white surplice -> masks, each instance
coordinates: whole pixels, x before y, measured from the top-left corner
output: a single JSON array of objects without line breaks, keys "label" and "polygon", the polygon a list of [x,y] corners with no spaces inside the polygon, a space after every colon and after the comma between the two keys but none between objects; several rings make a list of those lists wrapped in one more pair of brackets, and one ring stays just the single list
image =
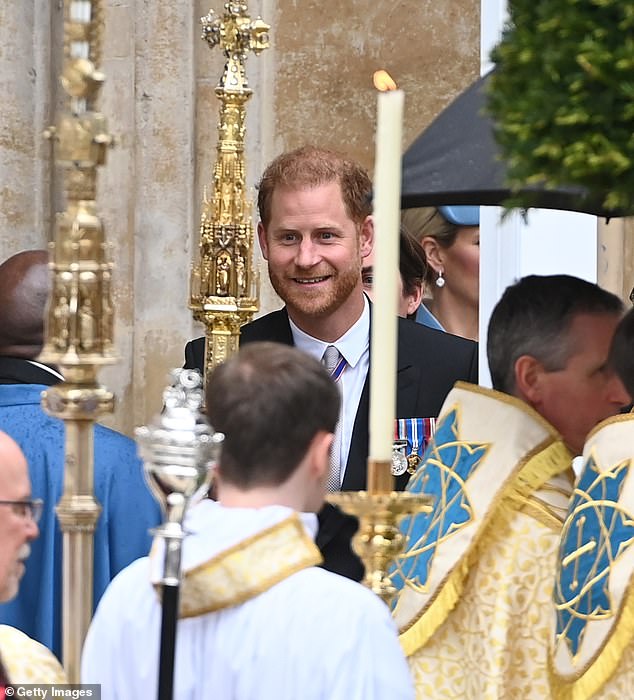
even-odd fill
[{"label": "white surplice", "polygon": [[[388,608],[373,594],[359,584],[311,565],[292,574],[244,602],[182,619],[178,623],[174,688],[174,700],[408,700],[414,697],[411,679]],[[121,572],[112,582],[100,602],[86,640],[82,662],[82,683],[101,683],[102,700],[156,697],[160,637],[161,607],[151,579],[157,580],[162,564],[160,552],[158,556],[140,559]],[[183,573],[196,572],[226,550],[241,553],[241,543],[251,542],[253,537],[288,520],[294,512],[280,505],[257,509],[227,508],[211,501],[204,501],[190,511],[185,525],[189,533],[183,544]],[[314,514],[301,514],[301,523],[312,539],[318,524]],[[183,585],[181,605],[187,605],[187,587]],[[268,565],[262,556],[251,568]]]}]

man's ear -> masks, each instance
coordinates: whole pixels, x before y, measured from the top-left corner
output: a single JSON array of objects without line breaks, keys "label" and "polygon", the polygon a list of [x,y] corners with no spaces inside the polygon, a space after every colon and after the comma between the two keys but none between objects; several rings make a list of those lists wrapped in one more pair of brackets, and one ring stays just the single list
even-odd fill
[{"label": "man's ear", "polygon": [[545,370],[541,362],[529,355],[522,355],[516,360],[514,368],[516,394],[532,406],[540,405],[543,399],[544,381]]},{"label": "man's ear", "polygon": [[307,474],[314,480],[325,484],[329,474],[330,466],[330,452],[334,437],[334,434],[321,429],[312,439],[309,444],[302,462]]},{"label": "man's ear", "polygon": [[406,312],[407,316],[411,315],[417,310],[421,303],[422,299],[423,289],[421,285],[416,285],[414,293],[408,293],[405,295],[407,300],[407,308]]},{"label": "man's ear", "polygon": [[421,239],[420,245],[423,249],[428,265],[437,273],[443,270],[443,261],[442,248],[434,237],[430,236],[426,236]]},{"label": "man's ear", "polygon": [[259,220],[257,227],[257,232],[259,244],[262,252],[263,258],[268,261],[268,247],[266,235],[266,231],[262,222]]},{"label": "man's ear", "polygon": [[316,480],[325,483],[328,477],[330,468],[330,451],[334,438],[334,434],[324,431],[319,431],[314,437],[309,446],[311,471]]},{"label": "man's ear", "polygon": [[372,216],[367,216],[361,226],[359,233],[359,246],[362,258],[366,258],[371,253],[374,242],[374,222]]}]

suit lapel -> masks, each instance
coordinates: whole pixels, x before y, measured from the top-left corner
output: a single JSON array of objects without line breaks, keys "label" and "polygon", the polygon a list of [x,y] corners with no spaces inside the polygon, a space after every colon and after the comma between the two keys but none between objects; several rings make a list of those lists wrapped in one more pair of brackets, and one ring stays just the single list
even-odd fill
[{"label": "suit lapel", "polygon": [[402,418],[417,417],[417,406],[418,396],[420,389],[420,368],[410,362],[408,358],[402,357],[399,352],[399,365],[397,371],[397,395],[396,418]]},{"label": "suit lapel", "polygon": [[294,346],[294,342],[287,312],[286,307],[280,309],[274,320],[274,335],[279,338],[279,342],[292,346]]},{"label": "suit lapel", "polygon": [[240,346],[250,342],[263,341],[269,341],[276,342],[293,346],[294,344],[286,307],[257,319],[242,327],[240,338]]},{"label": "suit lapel", "polygon": [[[362,490],[366,488],[367,457],[369,446],[369,396],[370,372],[368,372],[357,411],[344,478],[342,485],[342,490]],[[397,367],[397,417],[415,417],[420,379],[420,370],[411,360],[410,354],[405,343],[401,343],[399,337]],[[402,323],[412,321],[399,320],[399,336]],[[370,354],[370,362],[373,360]]]}]

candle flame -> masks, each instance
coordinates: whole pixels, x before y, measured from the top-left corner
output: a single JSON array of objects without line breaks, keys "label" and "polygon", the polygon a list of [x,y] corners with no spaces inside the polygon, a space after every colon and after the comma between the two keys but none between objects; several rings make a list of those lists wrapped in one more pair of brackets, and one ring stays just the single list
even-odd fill
[{"label": "candle flame", "polygon": [[380,91],[387,91],[396,90],[397,86],[395,82],[391,77],[387,71],[382,69],[377,71],[373,75],[373,82],[376,89]]}]

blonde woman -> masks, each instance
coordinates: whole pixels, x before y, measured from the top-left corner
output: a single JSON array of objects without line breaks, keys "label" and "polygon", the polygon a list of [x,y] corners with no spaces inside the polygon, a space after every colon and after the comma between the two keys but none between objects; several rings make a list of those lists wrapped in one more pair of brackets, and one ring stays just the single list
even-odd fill
[{"label": "blonde woman", "polygon": [[416,319],[419,323],[473,340],[478,340],[479,277],[479,206],[442,206],[404,210],[401,217],[403,225],[418,241],[425,253],[427,264],[425,283],[425,298],[419,308]]}]

